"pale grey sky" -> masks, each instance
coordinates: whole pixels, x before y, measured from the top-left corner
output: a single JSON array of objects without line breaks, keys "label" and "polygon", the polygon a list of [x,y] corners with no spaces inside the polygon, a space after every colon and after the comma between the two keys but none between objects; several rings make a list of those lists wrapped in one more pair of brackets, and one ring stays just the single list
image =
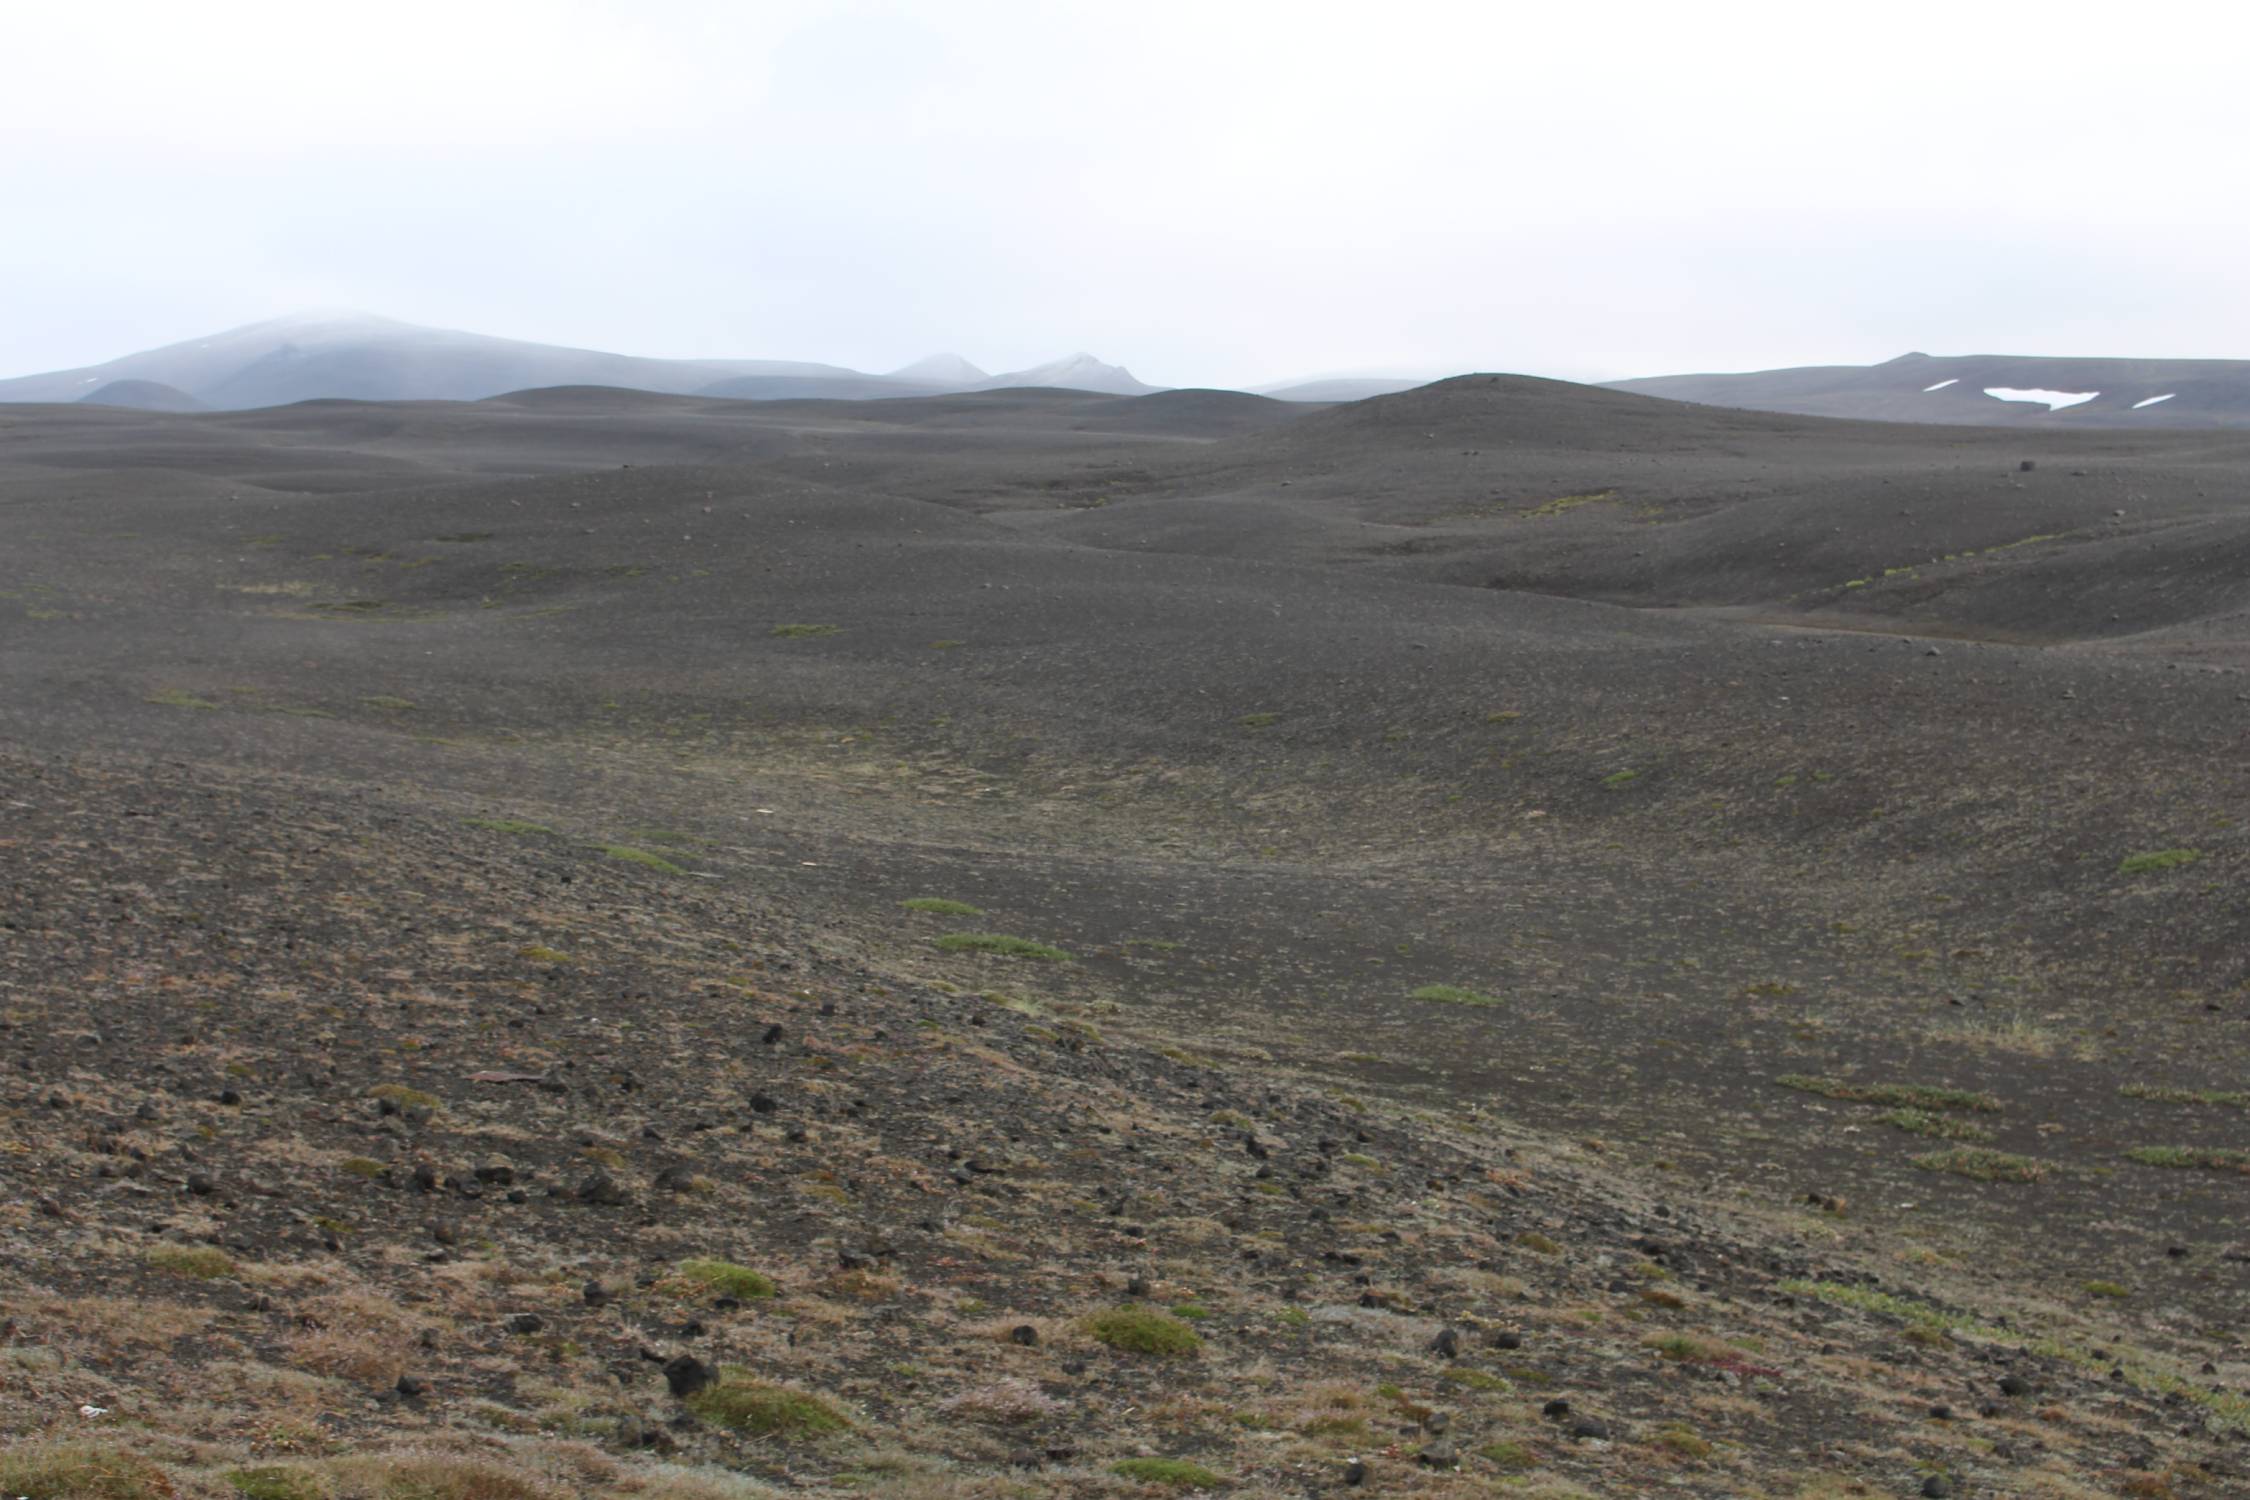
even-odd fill
[{"label": "pale grey sky", "polygon": [[2250,357],[2250,117],[2239,82],[2250,30],[2240,7],[2004,3],[1555,5],[1294,0],[395,0],[376,8],[261,0],[0,4],[0,376],[82,364],[308,306],[349,306],[406,320],[633,353],[819,359],[879,370],[946,348],[996,371],[1087,348],[1159,384],[1247,384],[1319,372],[1501,369],[1587,378],[1969,351]]}]

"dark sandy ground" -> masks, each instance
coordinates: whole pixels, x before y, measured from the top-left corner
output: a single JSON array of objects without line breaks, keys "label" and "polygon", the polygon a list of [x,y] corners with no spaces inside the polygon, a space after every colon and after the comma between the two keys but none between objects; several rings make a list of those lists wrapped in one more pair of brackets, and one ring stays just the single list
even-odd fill
[{"label": "dark sandy ground", "polygon": [[[1314,411],[1214,392],[1126,399],[1044,391],[881,403],[723,402],[577,389],[469,403],[175,415],[83,408],[0,410],[0,767],[5,769],[7,1239],[11,1432],[122,1443],[198,1493],[254,1460],[297,1461],[305,1494],[461,1495],[382,1463],[513,1465],[528,1493],[760,1482],[903,1495],[1134,1492],[1127,1458],[1193,1458],[1245,1495],[1345,1486],[1354,1453],[1398,1492],[1802,1494],[2224,1494],[2240,1481],[2250,1120],[2243,737],[2250,724],[2250,439],[1905,428],[1701,409],[1509,376]],[[852,1432],[740,1439],[678,1405],[641,1349],[756,1369],[856,1412]],[[1219,1313],[1199,1362],[1116,1365],[1082,1318],[1149,1298]],[[1438,1328],[1513,1329],[1532,1306],[1579,1351],[1565,1371],[1432,1358]],[[765,1257],[782,1298],[696,1316],[678,1262]],[[1129,1187],[1090,1120],[1148,1131],[1163,1186]],[[504,1211],[468,1169],[496,1151],[538,1186],[502,1223],[429,1227]],[[1056,1407],[989,1422],[955,1400],[1006,1376]],[[968,930],[1057,946],[1068,960],[957,954],[935,941]],[[1347,1154],[1378,1164],[1381,1212],[1324,1200]],[[218,1249],[231,1269],[202,1282],[146,1269],[161,1245]],[[359,1367],[301,1345],[349,1319],[390,1355]],[[168,1312],[153,1325],[62,1336],[99,1299]],[[1620,1430],[1574,1437],[1540,1408],[1563,1388]],[[1662,1277],[1632,1238],[1672,1242],[1655,1209],[1704,1238]],[[1369,1307],[1320,1283],[1385,1244]],[[1006,1137],[1037,1182],[954,1167]],[[1721,1401],[1664,1394],[1683,1365],[1737,1378]],[[257,1436],[283,1407],[338,1418],[277,1448]],[[744,1103],[772,1075],[812,1089],[770,1122]],[[1045,1320],[1031,1349],[980,1333],[985,1312]],[[432,1096],[419,1115],[368,1098],[383,1083]],[[130,1442],[75,1415],[118,1400]],[[1318,1384],[1321,1415],[1272,1403]]]}]

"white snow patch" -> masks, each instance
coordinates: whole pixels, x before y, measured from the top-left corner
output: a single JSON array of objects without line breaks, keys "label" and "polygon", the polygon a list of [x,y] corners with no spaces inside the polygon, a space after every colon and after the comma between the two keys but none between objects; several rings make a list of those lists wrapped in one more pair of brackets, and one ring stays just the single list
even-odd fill
[{"label": "white snow patch", "polygon": [[2144,399],[2135,403],[2131,409],[2138,410],[2173,399],[2177,393],[2168,393]]},{"label": "white snow patch", "polygon": [[80,382],[82,384],[94,384],[100,379],[99,375],[94,377],[88,377]]},{"label": "white snow patch", "polygon": [[1924,388],[1924,393],[1936,392],[1958,383],[1958,377],[1942,381]]},{"label": "white snow patch", "polygon": [[2000,400],[2034,402],[2047,405],[2052,412],[2093,400],[2100,395],[2100,391],[2084,392],[2069,392],[2046,389],[2020,388],[1984,388],[1984,394]]}]

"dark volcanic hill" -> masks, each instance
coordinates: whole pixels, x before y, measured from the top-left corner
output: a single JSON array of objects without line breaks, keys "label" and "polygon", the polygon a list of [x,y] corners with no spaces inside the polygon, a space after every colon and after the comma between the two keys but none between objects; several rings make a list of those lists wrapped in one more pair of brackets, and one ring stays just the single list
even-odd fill
[{"label": "dark volcanic hill", "polygon": [[[1711,405],[1899,422],[2021,426],[2066,429],[2101,426],[2144,428],[2250,427],[2250,361],[2083,358],[1981,355],[1949,357],[1912,353],[1878,365],[1813,367],[1747,373],[1667,376],[1612,382],[1613,389]],[[2049,400],[2006,399],[1989,393],[2001,390],[2092,397],[2053,410]]]},{"label": "dark volcanic hill", "polygon": [[135,379],[112,381],[77,399],[82,404],[109,406],[152,411],[183,412],[209,410],[205,403],[177,388],[154,381]]}]

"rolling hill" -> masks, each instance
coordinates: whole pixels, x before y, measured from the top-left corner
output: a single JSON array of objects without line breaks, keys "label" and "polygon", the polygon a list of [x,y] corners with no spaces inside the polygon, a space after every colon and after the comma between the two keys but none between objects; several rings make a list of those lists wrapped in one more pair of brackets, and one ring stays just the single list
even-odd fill
[{"label": "rolling hill", "polygon": [[[2250,426],[2250,361],[2089,358],[1983,355],[1951,357],[1912,353],[1874,366],[1820,366],[1735,374],[1691,374],[1610,382],[1611,388],[1688,402],[1814,415],[1900,422],[2055,427],[2200,428]],[[2024,400],[1994,392],[2022,393]]]}]

